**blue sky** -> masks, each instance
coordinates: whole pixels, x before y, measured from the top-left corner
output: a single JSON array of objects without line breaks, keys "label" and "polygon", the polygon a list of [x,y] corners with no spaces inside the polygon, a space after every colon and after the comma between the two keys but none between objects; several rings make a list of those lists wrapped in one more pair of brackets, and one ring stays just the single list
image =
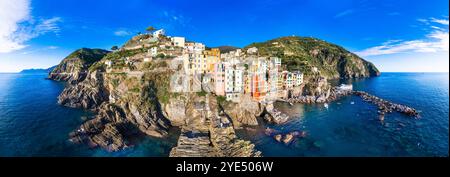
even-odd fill
[{"label": "blue sky", "polygon": [[164,0],[159,1],[139,0],[116,1],[112,0],[63,0],[59,1],[49,0],[0,0],[0,72],[16,72],[26,68],[43,68],[55,65],[74,50],[83,47],[110,49],[112,45],[121,45],[138,32],[150,25],[166,29],[168,34],[174,36],[185,36],[190,40],[202,42],[209,46],[229,45],[242,47],[251,43],[269,40],[277,37],[294,35],[316,37],[340,45],[372,62],[383,72],[421,72],[440,71],[448,72],[449,19],[448,0],[413,1],[403,0],[342,0],[338,1],[320,0],[257,0],[239,1],[223,0],[219,1],[181,0]]}]

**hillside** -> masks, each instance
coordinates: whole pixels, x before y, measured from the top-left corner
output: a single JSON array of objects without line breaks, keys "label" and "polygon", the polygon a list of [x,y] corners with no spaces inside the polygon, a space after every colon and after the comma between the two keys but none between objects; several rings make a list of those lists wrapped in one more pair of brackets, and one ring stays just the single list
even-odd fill
[{"label": "hillside", "polygon": [[264,42],[254,43],[244,48],[247,49],[253,47],[257,47],[260,56],[276,56],[282,58],[282,63],[289,71],[298,70],[304,72],[307,76],[312,74],[313,68],[315,67],[320,71],[320,75],[329,79],[344,78],[352,78],[378,76],[380,73],[376,67],[371,63],[337,45],[329,43],[319,39],[306,37],[282,37]]},{"label": "hillside", "polygon": [[54,68],[49,75],[50,79],[58,81],[67,81],[70,83],[76,83],[83,80],[86,77],[88,68],[93,64],[101,59],[110,52],[105,50],[99,49],[94,49],[82,48],[72,53],[64,59],[63,59],[61,63]]},{"label": "hillside", "polygon": [[220,47],[215,47],[219,49],[221,53],[227,53],[234,50],[239,49],[238,47],[230,46],[218,46]]}]

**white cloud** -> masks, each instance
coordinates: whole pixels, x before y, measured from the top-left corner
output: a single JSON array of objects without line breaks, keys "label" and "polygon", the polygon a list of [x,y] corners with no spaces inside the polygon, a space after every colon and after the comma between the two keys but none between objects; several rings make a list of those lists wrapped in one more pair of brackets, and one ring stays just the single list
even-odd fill
[{"label": "white cloud", "polygon": [[121,29],[123,30],[118,30],[114,32],[114,35],[122,37],[132,35],[132,32],[125,30]]},{"label": "white cloud", "polygon": [[441,19],[431,18],[430,20],[433,22],[438,23],[444,25],[449,25],[449,20],[447,19]]},{"label": "white cloud", "polygon": [[27,47],[26,42],[41,35],[51,32],[58,34],[60,30],[57,23],[61,22],[61,18],[57,17],[46,19],[34,20],[31,15],[30,0],[1,0],[0,3],[0,53],[7,53],[22,49]]},{"label": "white cloud", "polygon": [[30,18],[30,7],[29,9],[30,2],[27,0],[1,0],[0,3],[0,53],[6,53],[12,51],[21,49],[25,47],[22,43],[15,38],[14,34],[19,28],[18,23],[22,22]]},{"label": "white cloud", "polygon": [[446,25],[446,29],[434,26],[429,26],[430,29],[434,29],[423,39],[411,40],[408,41],[396,40],[387,41],[379,46],[372,47],[355,53],[363,57],[381,55],[400,53],[415,52],[424,53],[449,52],[449,41],[448,20],[430,18],[430,20],[422,19],[417,19],[425,24],[438,23],[442,25]]}]

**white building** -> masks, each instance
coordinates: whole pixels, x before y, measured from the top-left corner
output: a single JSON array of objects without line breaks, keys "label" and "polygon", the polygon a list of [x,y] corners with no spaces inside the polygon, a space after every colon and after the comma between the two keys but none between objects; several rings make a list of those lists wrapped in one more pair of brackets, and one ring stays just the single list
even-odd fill
[{"label": "white building", "polygon": [[258,50],[258,48],[254,47],[250,48],[247,50],[248,55],[249,54],[257,54]]},{"label": "white building", "polygon": [[171,40],[174,46],[180,47],[184,47],[185,45],[185,38],[183,37],[172,37]]},{"label": "white building", "polygon": [[188,53],[198,53],[200,54],[205,50],[206,46],[204,44],[200,43],[196,43],[188,42],[189,43],[185,43],[185,51],[186,49]]},{"label": "white building", "polygon": [[153,57],[157,56],[158,52],[158,48],[157,47],[153,47],[149,49],[148,53]]},{"label": "white building", "polygon": [[157,30],[153,32],[153,36],[155,37],[158,37],[162,35],[165,35],[165,30],[163,29],[159,29],[161,30]]},{"label": "white building", "polygon": [[269,63],[268,80],[268,88],[269,86],[268,93],[268,99],[277,99],[278,95],[278,91],[279,87],[281,90],[281,86],[279,84],[279,77],[281,77],[281,75],[279,72],[281,69],[281,59],[276,57],[272,57],[274,58],[271,58]]},{"label": "white building", "polygon": [[236,100],[237,101],[241,93],[243,93],[244,89],[244,75],[245,67],[241,66],[236,66],[235,64],[228,62],[222,62],[220,63],[224,63],[224,68],[225,74],[224,81],[225,91],[225,95],[227,100],[230,101]]},{"label": "white building", "polygon": [[229,62],[224,62],[225,68],[225,92],[227,96],[227,98],[233,93],[234,89],[234,70],[232,66]]},{"label": "white building", "polygon": [[111,67],[113,63],[112,62],[111,60],[107,60],[103,63],[106,63],[104,64],[108,66],[106,67]]},{"label": "white building", "polygon": [[234,71],[234,92],[237,93],[242,93],[244,88],[244,75],[245,67],[241,66],[236,66],[236,69]]},{"label": "white building", "polygon": [[300,86],[303,82],[303,73],[299,72],[300,71],[297,71],[293,72],[293,79],[294,77],[293,81],[294,81],[293,85],[297,87],[298,86]]}]

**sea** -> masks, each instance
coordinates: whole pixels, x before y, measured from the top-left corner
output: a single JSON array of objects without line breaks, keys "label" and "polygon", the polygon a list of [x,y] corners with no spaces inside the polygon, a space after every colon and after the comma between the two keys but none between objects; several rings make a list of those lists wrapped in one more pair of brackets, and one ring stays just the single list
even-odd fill
[{"label": "sea", "polygon": [[[377,106],[364,102],[361,98],[354,96],[347,96],[326,106],[322,104],[309,105],[299,104],[276,103],[277,108],[291,117],[288,122],[282,125],[274,125],[262,123],[257,127],[246,127],[237,131],[237,135],[243,139],[251,141],[256,145],[256,149],[262,152],[263,156],[274,157],[432,157],[449,156],[449,73],[383,73],[380,77],[362,79],[342,80],[332,81],[336,85],[343,83],[352,84],[355,90],[364,91],[393,102],[403,104],[420,110],[421,117],[417,119],[397,113],[387,114],[383,123],[378,119]],[[135,146],[116,152],[110,152],[97,148],[92,148],[85,144],[75,144],[69,141],[69,134],[94,113],[83,110],[64,107],[57,104],[57,98],[64,88],[66,83],[52,81],[46,79],[47,73],[19,74],[0,74],[0,157],[167,157],[172,147],[176,146],[177,136],[176,132],[165,139],[142,137]],[[294,131],[306,131],[306,137],[296,139],[289,145],[277,142],[273,137],[265,135],[264,130],[268,127],[283,133],[288,133]]]}]

